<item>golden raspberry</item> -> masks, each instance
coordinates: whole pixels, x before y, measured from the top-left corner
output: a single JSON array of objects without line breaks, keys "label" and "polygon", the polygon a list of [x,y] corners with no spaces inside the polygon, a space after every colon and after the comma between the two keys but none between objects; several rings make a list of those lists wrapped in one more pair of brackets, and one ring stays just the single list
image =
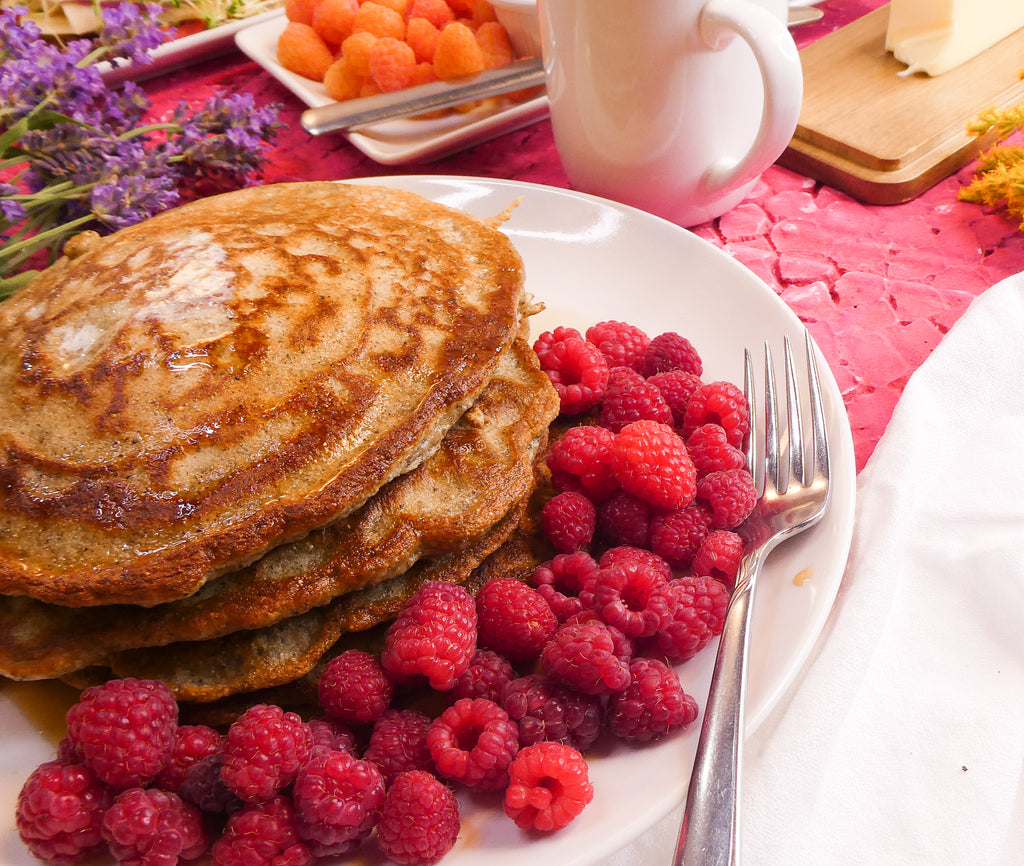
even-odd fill
[{"label": "golden raspberry", "polygon": [[278,39],[277,50],[277,60],[288,70],[303,77],[317,81],[322,81],[328,69],[334,60],[330,50],[312,26],[296,22],[289,22]]}]

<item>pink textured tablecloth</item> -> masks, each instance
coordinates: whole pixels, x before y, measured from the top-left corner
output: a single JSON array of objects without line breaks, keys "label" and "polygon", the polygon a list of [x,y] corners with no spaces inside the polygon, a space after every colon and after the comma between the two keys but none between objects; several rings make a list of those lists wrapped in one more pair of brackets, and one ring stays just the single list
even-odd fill
[{"label": "pink textured tablecloth", "polygon": [[[866,206],[833,189],[774,165],[742,204],[722,217],[693,231],[727,251],[770,285],[805,322],[827,358],[841,388],[852,426],[859,470],[871,454],[911,373],[921,364],[972,299],[1003,278],[1024,269],[1024,237],[1003,214],[958,201],[957,190],[971,173],[970,166],[908,203],[895,206]],[[384,167],[363,155],[339,133],[312,139],[297,121],[304,105],[267,73],[240,54],[234,53],[145,83],[156,119],[183,99],[195,101],[217,91],[252,93],[259,103],[281,103],[281,119],[286,126],[272,150],[263,180],[269,182],[409,174],[453,174],[514,179],[563,187],[570,186],[558,158],[549,121],[543,120],[436,162]],[[793,31],[800,47],[882,5],[880,0],[829,0],[818,5],[826,14],[821,21]]]}]

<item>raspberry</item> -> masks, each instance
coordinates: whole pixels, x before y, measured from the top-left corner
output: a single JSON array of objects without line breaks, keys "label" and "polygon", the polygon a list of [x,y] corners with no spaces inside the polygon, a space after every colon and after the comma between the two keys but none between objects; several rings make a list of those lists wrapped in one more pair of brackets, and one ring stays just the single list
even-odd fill
[{"label": "raspberry", "polygon": [[442,27],[433,58],[434,71],[439,79],[446,80],[479,73],[485,68],[484,56],[472,30],[466,25],[456,21]]},{"label": "raspberry", "polygon": [[402,683],[425,676],[434,690],[443,691],[450,689],[468,666],[475,650],[477,620],[475,600],[463,587],[444,581],[428,581],[416,591],[388,630],[380,662],[392,680]]},{"label": "raspberry", "polygon": [[673,422],[672,412],[658,388],[643,378],[641,374],[627,367],[615,367],[610,370],[607,384],[601,404],[599,414],[600,424],[616,433],[620,432],[627,425],[638,420],[653,420],[671,426]]},{"label": "raspberry", "polygon": [[638,563],[662,575],[666,581],[671,580],[673,576],[671,567],[666,560],[649,550],[641,547],[624,545],[607,549],[602,555],[598,566],[603,569],[616,565],[622,565],[632,563]]},{"label": "raspberry", "polygon": [[710,639],[721,632],[729,600],[728,591],[723,584],[713,578],[688,576],[670,580],[669,587],[676,601],[672,620],[665,628],[643,643],[640,650],[645,654],[663,656],[669,663],[676,664],[690,659],[706,646]]},{"label": "raspberry", "polygon": [[83,756],[83,761],[101,780],[116,788],[127,788],[142,785],[153,779],[169,760],[173,748],[178,716],[178,708],[170,689],[160,681],[129,678],[111,681],[83,690],[79,700],[67,713],[67,736],[74,749]]},{"label": "raspberry", "polygon": [[286,69],[309,80],[322,81],[328,69],[334,61],[331,50],[312,26],[291,20],[286,26],[278,38],[276,52],[277,60]]},{"label": "raspberry", "polygon": [[756,505],[757,495],[753,479],[746,467],[739,469],[730,469],[713,472],[700,479],[697,483],[697,496],[709,505],[712,513],[712,526],[717,529],[731,529],[743,522]]},{"label": "raspberry", "polygon": [[593,609],[601,620],[617,628],[628,637],[633,638],[650,636],[670,622],[674,601],[668,586],[668,581],[661,571],[635,560],[618,563],[599,570],[594,578],[593,595]]},{"label": "raspberry", "polygon": [[725,530],[714,530],[705,538],[693,560],[692,569],[694,575],[712,577],[723,583],[726,587],[731,588],[735,585],[735,580],[744,551],[744,541],[738,534]]},{"label": "raspberry", "polygon": [[418,63],[428,63],[432,65],[437,43],[440,36],[440,30],[426,18],[419,16],[408,18],[406,29],[406,42],[413,50]]},{"label": "raspberry", "polygon": [[104,848],[101,826],[103,817],[112,799],[110,789],[102,783],[90,769],[83,765],[51,761],[42,764],[33,771],[23,785],[18,796],[16,812],[16,824],[20,837],[31,853],[39,859],[57,866],[78,863],[102,852]]},{"label": "raspberry", "polygon": [[103,818],[103,835],[113,856],[121,863],[176,864],[181,860],[192,860],[203,854],[207,848],[207,840],[203,827],[201,814],[195,806],[183,802],[176,794],[155,789],[131,788],[119,793]]},{"label": "raspberry", "polygon": [[627,689],[609,698],[607,716],[610,729],[615,736],[630,742],[649,742],[659,740],[669,733],[693,722],[698,712],[695,700],[684,692],[676,672],[661,660],[648,658],[636,658],[630,664],[632,682]]},{"label": "raspberry", "polygon": [[561,401],[560,410],[563,415],[578,415],[587,412],[600,402],[609,380],[609,369],[605,358],[595,346],[581,339],[569,338],[553,343],[545,353],[542,367],[558,393]]},{"label": "raspberry", "polygon": [[745,437],[749,430],[749,410],[745,397],[739,388],[729,382],[717,381],[703,385],[695,391],[687,405],[682,434],[686,440],[700,425],[714,422],[725,429],[728,442],[736,448],[742,448]]},{"label": "raspberry", "polygon": [[595,619],[589,621],[577,622],[569,621],[563,624],[544,648],[541,655],[541,669],[558,680],[586,694],[597,695],[620,691],[628,686],[630,678],[628,667],[615,653],[616,647],[612,633],[606,624]]},{"label": "raspberry", "polygon": [[502,25],[496,21],[484,21],[476,30],[476,39],[482,50],[487,68],[494,68],[512,63],[515,58],[515,52],[508,33]]},{"label": "raspberry", "polygon": [[566,745],[555,743],[540,743],[522,748],[509,770],[510,782],[504,798],[504,810],[520,828],[545,831],[561,829],[573,820],[593,800],[593,788],[589,781],[587,764],[578,751]]},{"label": "raspberry", "polygon": [[694,503],[683,508],[659,514],[652,520],[650,535],[650,549],[668,562],[671,567],[680,569],[689,568],[700,545],[712,527],[712,514],[703,504]]},{"label": "raspberry", "polygon": [[658,508],[671,509],[683,507],[692,501],[696,492],[696,471],[681,438],[668,426],[655,421],[641,420],[628,425],[617,435],[612,447],[612,470],[623,489]]},{"label": "raspberry", "polygon": [[287,21],[297,21],[307,24],[311,24],[314,10],[320,0],[287,0],[285,7],[285,13]]},{"label": "raspberry", "polygon": [[596,525],[598,534],[606,543],[616,546],[646,547],[649,541],[651,514],[652,510],[650,504],[627,492],[621,491],[597,505]]},{"label": "raspberry", "polygon": [[312,855],[298,835],[294,808],[287,797],[277,796],[265,802],[248,806],[230,817],[223,835],[211,846],[212,866],[306,866],[313,861]]},{"label": "raspberry", "polygon": [[177,793],[183,800],[196,806],[204,813],[210,814],[231,813],[239,810],[244,805],[241,799],[228,788],[221,775],[223,760],[222,754],[218,753],[206,757],[192,764],[187,770]]},{"label": "raspberry", "polygon": [[681,429],[685,420],[686,407],[692,395],[703,383],[700,377],[681,370],[672,370],[651,375],[648,379],[649,383],[656,387],[669,407],[672,413],[674,427]]},{"label": "raspberry", "polygon": [[591,542],[596,525],[596,509],[593,503],[583,494],[572,491],[565,491],[554,496],[542,507],[540,523],[545,535],[555,549],[561,553],[570,553],[583,549]]},{"label": "raspberry", "polygon": [[401,14],[385,5],[369,1],[361,2],[353,21],[352,33],[367,32],[378,38],[391,37],[397,39],[404,39],[405,33],[405,21]]},{"label": "raspberry", "polygon": [[478,618],[478,644],[501,654],[511,662],[536,661],[542,648],[558,627],[558,620],[549,605],[535,589],[514,578],[498,578],[487,583],[479,591],[476,598]]},{"label": "raspberry", "polygon": [[300,769],[310,758],[312,747],[312,735],[308,727],[297,714],[285,711],[276,705],[257,704],[244,712],[230,727],[226,735],[224,749],[224,761],[221,771],[222,778],[229,789],[245,802],[257,802],[268,799],[293,781]]},{"label": "raspberry", "polygon": [[302,769],[295,780],[293,795],[298,831],[315,857],[338,856],[348,854],[360,845],[376,824],[385,793],[385,783],[377,765],[365,760],[360,760],[345,752],[320,751]]},{"label": "raspberry", "polygon": [[611,470],[610,461],[614,433],[603,427],[586,425],[571,428],[553,443],[546,458],[546,463],[552,474],[552,483],[558,491],[575,490],[584,494],[593,502],[599,502],[617,491],[619,486]]},{"label": "raspberry", "polygon": [[586,339],[598,347],[608,360],[609,367],[626,366],[638,371],[642,370],[643,356],[650,339],[639,327],[616,321],[605,321],[592,326],[586,332]]},{"label": "raspberry", "polygon": [[357,0],[317,0],[312,12],[311,18],[308,22],[332,51],[337,51],[344,40],[351,34],[357,10],[359,5]]},{"label": "raspberry", "polygon": [[653,338],[645,349],[642,372],[647,377],[674,370],[679,370],[700,377],[704,371],[700,356],[689,340],[674,332],[665,332]]},{"label": "raspberry", "polygon": [[357,753],[358,743],[355,733],[344,724],[335,719],[323,718],[313,718],[307,723],[312,737],[312,750],[323,749],[349,752],[354,755]]},{"label": "raspberry", "polygon": [[[604,625],[612,640],[612,652],[615,657],[624,664],[628,665],[634,655],[634,643],[632,639],[627,637],[620,629],[601,620],[591,606],[586,608],[571,617],[565,624],[580,624],[590,622],[597,622]],[[581,593],[581,599],[592,606],[593,602],[593,592],[585,588]],[[587,586],[592,586],[594,582],[590,581]]]},{"label": "raspberry", "polygon": [[501,705],[518,725],[520,743],[524,746],[544,741],[559,742],[573,747],[582,752],[590,748],[600,736],[602,721],[601,698],[573,690],[545,674],[530,674],[509,682],[501,695]]},{"label": "raspberry", "polygon": [[577,595],[587,578],[597,569],[597,564],[589,554],[583,551],[570,554],[560,554],[535,569],[531,579],[540,594],[548,603],[558,619],[561,623],[584,608]]},{"label": "raspberry", "polygon": [[502,706],[485,699],[461,699],[445,710],[432,724],[427,737],[427,743],[439,774],[475,790],[486,791],[500,790],[506,786],[508,767],[519,748],[518,729]]},{"label": "raspberry", "polygon": [[565,326],[558,326],[552,330],[541,333],[535,341],[533,347],[543,369],[548,366],[553,347],[569,339],[583,340],[583,336],[578,330]]},{"label": "raspberry", "polygon": [[355,32],[343,42],[341,52],[347,64],[348,71],[354,76],[364,80],[370,76],[369,59],[371,50],[377,39],[374,34],[365,31]]},{"label": "raspberry", "polygon": [[377,828],[377,840],[381,851],[388,858],[398,864],[432,864],[441,859],[455,844],[461,827],[458,804],[452,791],[438,779],[426,772],[414,770],[399,775],[387,791]]},{"label": "raspberry", "polygon": [[462,675],[448,694],[451,702],[464,698],[484,698],[499,703],[502,690],[507,683],[515,677],[515,672],[509,661],[498,653],[485,649],[478,649],[466,671]]},{"label": "raspberry", "polygon": [[166,791],[177,792],[189,767],[207,756],[218,754],[222,746],[222,735],[211,727],[200,725],[181,725],[177,729],[169,760],[154,780],[154,785]]},{"label": "raspberry", "polygon": [[406,16],[410,21],[417,18],[428,20],[436,28],[440,30],[455,19],[455,15],[448,3],[443,0],[410,0],[406,10]]},{"label": "raspberry", "polygon": [[329,717],[348,723],[357,724],[374,722],[389,706],[394,688],[384,671],[377,657],[365,651],[352,649],[344,652],[328,661],[318,681],[318,697],[320,706]]},{"label": "raspberry", "polygon": [[393,709],[385,712],[375,723],[363,758],[376,764],[389,785],[399,773],[411,770],[433,771],[434,765],[426,740],[431,724],[431,719],[421,712],[411,709]]},{"label": "raspberry", "polygon": [[370,75],[382,92],[391,92],[403,89],[411,85],[417,60],[413,49],[403,41],[392,37],[385,37],[377,40],[370,51],[369,62]]},{"label": "raspberry", "polygon": [[741,469],[746,467],[746,456],[741,450],[729,444],[726,432],[722,427],[716,424],[705,424],[696,428],[686,440],[686,446],[700,478],[710,473],[728,469]]}]

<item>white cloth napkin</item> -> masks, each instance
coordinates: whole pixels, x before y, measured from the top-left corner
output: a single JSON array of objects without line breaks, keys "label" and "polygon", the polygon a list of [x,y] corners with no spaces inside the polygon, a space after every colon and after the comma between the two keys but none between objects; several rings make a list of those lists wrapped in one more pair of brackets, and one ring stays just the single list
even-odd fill
[{"label": "white cloth napkin", "polygon": [[[1024,863],[1024,273],[1005,280],[978,298],[909,381],[887,430],[858,481],[857,523],[847,572],[829,622],[808,665],[790,692],[747,744],[743,779],[742,862],[746,866],[833,866],[837,864],[920,864],[930,866],[1017,866]],[[678,812],[608,861],[614,865],[670,863]]]}]

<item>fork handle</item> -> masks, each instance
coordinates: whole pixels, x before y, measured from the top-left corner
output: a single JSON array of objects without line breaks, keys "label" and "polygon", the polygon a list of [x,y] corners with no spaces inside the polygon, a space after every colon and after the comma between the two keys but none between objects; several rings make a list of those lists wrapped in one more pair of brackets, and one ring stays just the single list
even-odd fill
[{"label": "fork handle", "polygon": [[685,808],[683,822],[674,860],[675,866],[735,866],[738,862],[739,771],[744,727],[744,700],[750,614],[753,591],[752,572],[758,565],[746,557],[741,564],[723,626]]}]

